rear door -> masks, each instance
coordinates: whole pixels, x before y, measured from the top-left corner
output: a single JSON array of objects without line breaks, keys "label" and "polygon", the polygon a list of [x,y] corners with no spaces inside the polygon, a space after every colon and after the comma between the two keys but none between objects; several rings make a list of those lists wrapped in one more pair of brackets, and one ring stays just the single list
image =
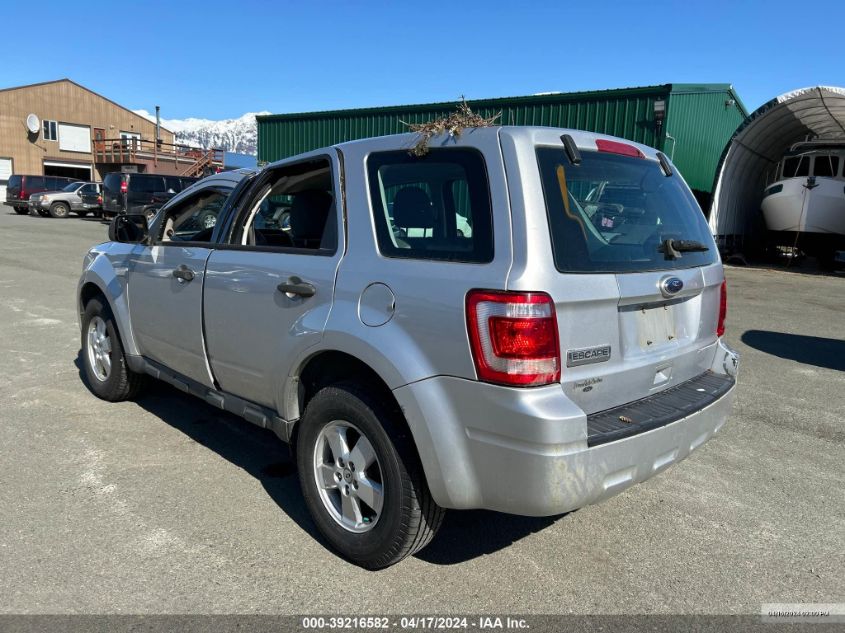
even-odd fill
[{"label": "rear door", "polygon": [[[207,264],[205,290],[205,332],[210,364],[222,390],[264,406],[280,409],[283,387],[292,364],[321,339],[333,300],[336,271],[343,253],[337,156],[333,154],[316,154],[265,171],[256,181],[242,199],[227,242],[211,254]],[[290,206],[290,224],[287,228],[279,222],[276,211],[279,206]]]},{"label": "rear door", "polygon": [[199,219],[207,213],[219,213],[232,188],[218,185],[206,187],[168,207],[152,228],[154,235],[153,245],[139,248],[131,261],[129,277],[129,302],[133,332],[141,354],[211,388],[213,383],[206,360],[203,339],[202,302],[206,262],[213,251],[212,232],[203,228]]},{"label": "rear door", "polygon": [[[524,233],[528,271],[515,267],[508,288],[546,290],[555,302],[559,328],[563,385],[569,396],[588,413],[630,402],[690,379],[708,370],[714,358],[720,289],[723,273],[714,242],[698,205],[676,169],[668,176],[655,157],[648,158],[634,145],[589,137],[581,140],[581,162],[571,161],[558,134],[540,133],[530,153],[540,180],[523,170],[523,178],[540,185],[527,193],[525,222],[543,230]],[[664,253],[668,239],[699,243],[702,250]]]}]

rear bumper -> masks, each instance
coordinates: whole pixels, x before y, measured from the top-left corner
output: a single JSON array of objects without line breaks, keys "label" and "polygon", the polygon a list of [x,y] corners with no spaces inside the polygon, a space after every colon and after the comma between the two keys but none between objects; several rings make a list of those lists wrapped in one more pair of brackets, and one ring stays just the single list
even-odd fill
[{"label": "rear bumper", "polygon": [[[512,389],[451,377],[436,377],[399,388],[395,392],[414,435],[432,493],[439,506],[458,509],[483,508],[516,514],[536,516],[556,515],[604,500],[682,460],[716,434],[723,427],[732,407],[734,386],[724,389],[710,403],[662,426],[613,441],[590,446],[588,442],[588,417],[567,398],[559,385],[533,389]],[[720,343],[711,372],[735,377],[737,356]]]}]

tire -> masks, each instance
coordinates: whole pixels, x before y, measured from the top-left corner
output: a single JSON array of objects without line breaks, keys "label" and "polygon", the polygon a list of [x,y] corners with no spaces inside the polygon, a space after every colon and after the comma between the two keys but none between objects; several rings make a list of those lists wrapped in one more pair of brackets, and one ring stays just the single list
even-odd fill
[{"label": "tire", "polygon": [[49,211],[49,215],[54,218],[59,219],[65,219],[69,217],[70,208],[66,203],[58,202],[51,205]]},{"label": "tire", "polygon": [[[432,499],[410,433],[400,420],[402,413],[395,407],[386,407],[383,401],[354,384],[340,383],[320,390],[308,403],[297,436],[297,464],[303,495],[310,513],[320,531],[334,549],[354,563],[367,569],[385,568],[420,550],[430,542],[441,525],[445,512]],[[346,454],[338,460],[331,442],[337,447],[338,428],[345,430]],[[333,488],[320,486],[317,478],[337,485]],[[357,507],[358,512],[343,513],[349,507]],[[359,465],[349,464],[353,458],[358,459]],[[359,517],[353,523],[349,516]]]},{"label": "tire", "polygon": [[28,207],[13,207],[15,212],[18,214],[23,215],[28,215],[29,211]]},{"label": "tire", "polygon": [[[146,380],[146,375],[132,372],[127,365],[121,341],[111,309],[103,298],[93,298],[86,305],[82,321],[82,359],[86,381],[91,391],[99,398],[113,402],[133,399],[140,391]],[[96,350],[108,359],[108,369],[104,366],[104,361],[96,362]],[[91,329],[106,337],[106,343],[95,341]]]}]

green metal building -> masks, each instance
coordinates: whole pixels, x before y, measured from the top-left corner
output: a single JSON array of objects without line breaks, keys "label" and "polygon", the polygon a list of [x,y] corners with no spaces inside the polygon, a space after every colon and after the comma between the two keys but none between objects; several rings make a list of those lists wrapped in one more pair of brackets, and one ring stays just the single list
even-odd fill
[{"label": "green metal building", "polygon": [[[712,192],[717,165],[728,140],[749,114],[730,84],[667,84],[655,86],[572,93],[555,93],[468,101],[470,106],[478,115],[491,116],[500,112],[502,125],[533,125],[572,128],[618,136],[655,147],[670,156],[699,198],[706,202]],[[344,141],[409,131],[404,123],[422,123],[449,113],[457,107],[454,102],[258,116],[258,162],[270,162]]]}]

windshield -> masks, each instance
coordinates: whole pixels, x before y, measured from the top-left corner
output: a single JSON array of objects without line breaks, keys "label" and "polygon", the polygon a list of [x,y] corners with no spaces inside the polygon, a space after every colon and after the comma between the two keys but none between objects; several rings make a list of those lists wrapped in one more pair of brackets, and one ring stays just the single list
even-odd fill
[{"label": "windshield", "polygon": [[[677,175],[666,176],[657,161],[592,151],[582,151],[582,162],[578,165],[571,164],[563,148],[539,147],[537,151],[551,234],[555,266],[559,271],[572,273],[631,272],[685,268],[717,262],[716,249],[701,211],[689,190]],[[685,252],[678,259],[668,259],[660,249],[666,239],[698,241],[710,249],[703,252]]]},{"label": "windshield", "polygon": [[62,191],[68,192],[72,192],[80,187],[85,183],[74,182],[76,183],[71,183],[62,188]]}]

